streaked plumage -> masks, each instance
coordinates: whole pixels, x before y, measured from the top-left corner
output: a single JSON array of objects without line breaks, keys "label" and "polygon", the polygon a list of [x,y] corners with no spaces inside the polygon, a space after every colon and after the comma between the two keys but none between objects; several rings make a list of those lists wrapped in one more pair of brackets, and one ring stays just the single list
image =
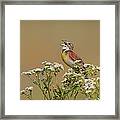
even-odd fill
[{"label": "streaked plumage", "polygon": [[75,63],[73,63],[77,60],[79,60],[80,65],[84,65],[84,62],[83,61],[73,50],[74,47],[73,44],[65,40],[64,40],[62,45],[61,43],[62,47],[62,50],[61,55],[62,59],[65,63],[65,64],[69,65],[68,66],[73,68]]}]

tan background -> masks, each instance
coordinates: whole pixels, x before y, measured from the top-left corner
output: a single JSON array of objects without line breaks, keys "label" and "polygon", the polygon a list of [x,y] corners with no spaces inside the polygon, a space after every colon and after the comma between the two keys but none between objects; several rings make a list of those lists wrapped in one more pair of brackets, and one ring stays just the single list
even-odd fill
[{"label": "tan background", "polygon": [[[41,62],[45,61],[56,62],[63,64],[66,69],[68,68],[63,62],[60,55],[61,47],[60,48],[61,39],[66,39],[74,43],[75,48],[74,49],[77,53],[84,61],[85,63],[89,63],[97,65],[100,65],[100,21],[98,20],[80,20],[76,21],[66,20],[61,21],[57,20],[57,21],[46,20],[40,21],[42,20],[21,20],[20,23],[20,65],[21,72],[26,71],[26,70],[41,66]],[[32,82],[23,77],[21,77],[21,86],[20,88],[22,89],[27,86],[32,85]],[[41,99],[41,95],[39,92],[38,88],[34,87],[33,91],[35,94],[33,95],[33,99]],[[64,72],[60,74],[61,75],[65,74],[64,73]],[[21,97],[22,100],[25,97]],[[60,82],[60,78],[58,81]]]}]

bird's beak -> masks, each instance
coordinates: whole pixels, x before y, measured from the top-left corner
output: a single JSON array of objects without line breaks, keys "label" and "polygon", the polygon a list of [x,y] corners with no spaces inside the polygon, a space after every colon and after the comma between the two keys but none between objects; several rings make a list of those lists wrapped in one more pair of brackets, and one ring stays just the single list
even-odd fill
[{"label": "bird's beak", "polygon": [[63,45],[65,44],[60,44],[61,47],[65,46]]}]

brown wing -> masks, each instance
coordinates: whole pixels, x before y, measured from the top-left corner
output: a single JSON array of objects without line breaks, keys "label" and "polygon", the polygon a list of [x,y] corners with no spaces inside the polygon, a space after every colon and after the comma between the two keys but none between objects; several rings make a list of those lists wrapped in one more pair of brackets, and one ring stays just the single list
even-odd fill
[{"label": "brown wing", "polygon": [[80,63],[84,64],[83,60],[74,52],[73,51],[69,51],[69,58],[74,61],[79,60],[81,61],[78,63],[82,64]]}]

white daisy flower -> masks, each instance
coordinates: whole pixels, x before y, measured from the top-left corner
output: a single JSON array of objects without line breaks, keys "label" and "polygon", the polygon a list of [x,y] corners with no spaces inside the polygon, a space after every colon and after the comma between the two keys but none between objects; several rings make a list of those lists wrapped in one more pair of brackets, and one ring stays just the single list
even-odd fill
[{"label": "white daisy flower", "polygon": [[21,75],[32,75],[32,72],[30,71],[26,71],[28,72],[22,72]]},{"label": "white daisy flower", "polygon": [[33,87],[31,86],[27,88],[29,89],[27,90],[32,91],[33,89]]},{"label": "white daisy flower", "polygon": [[46,62],[45,65],[47,66],[48,65],[49,66],[53,64],[50,62]]},{"label": "white daisy flower", "polygon": [[73,70],[74,69],[70,68],[69,67],[68,72],[73,72]]},{"label": "white daisy flower", "polygon": [[95,69],[100,70],[100,67],[98,66],[95,67],[97,68]]},{"label": "white daisy flower", "polygon": [[54,67],[57,68],[61,67],[61,65],[59,63],[55,62],[54,63]]},{"label": "white daisy flower", "polygon": [[47,63],[47,61],[45,61],[41,63],[43,64],[43,65]]},{"label": "white daisy flower", "polygon": [[49,70],[53,72],[55,71],[54,67],[50,66],[47,70]]},{"label": "white daisy flower", "polygon": [[66,82],[67,78],[63,78],[65,79],[61,81],[62,83]]},{"label": "white daisy flower", "polygon": [[89,93],[93,91],[92,90],[86,90],[85,93]]},{"label": "white daisy flower", "polygon": [[96,84],[93,80],[89,79],[85,79],[85,83],[84,87],[86,90],[93,89],[95,88],[95,84]]},{"label": "white daisy flower", "polygon": [[25,90],[26,91],[30,88],[28,87],[26,87]]},{"label": "white daisy flower", "polygon": [[44,70],[41,68],[36,68],[35,67],[34,72],[38,72],[36,73],[41,72]]},{"label": "white daisy flower", "polygon": [[90,64],[84,64],[84,67],[86,67],[90,66]]},{"label": "white daisy flower", "polygon": [[21,90],[20,93],[21,95],[25,94],[25,90]]}]

